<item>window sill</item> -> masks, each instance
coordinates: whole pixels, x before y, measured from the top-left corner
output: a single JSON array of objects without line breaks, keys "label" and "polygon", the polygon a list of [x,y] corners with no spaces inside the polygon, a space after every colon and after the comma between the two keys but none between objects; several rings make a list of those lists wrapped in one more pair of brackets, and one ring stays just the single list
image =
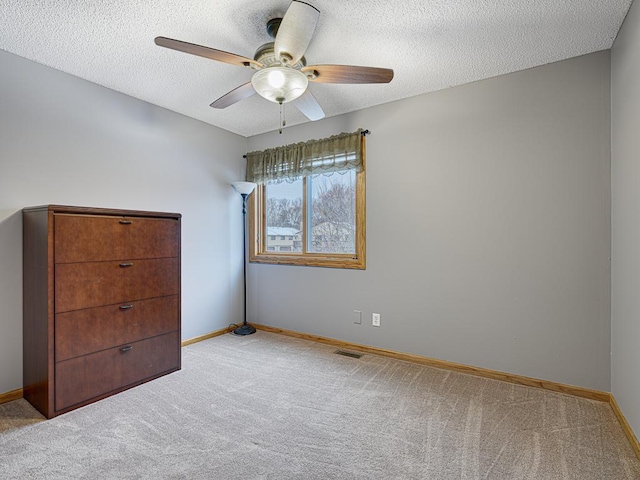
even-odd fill
[{"label": "window sill", "polygon": [[364,258],[356,258],[352,256],[344,255],[317,254],[315,255],[307,254],[303,255],[295,254],[271,254],[266,253],[251,255],[249,261],[253,263],[301,266],[322,267],[331,268],[354,269],[365,270],[366,266]]}]

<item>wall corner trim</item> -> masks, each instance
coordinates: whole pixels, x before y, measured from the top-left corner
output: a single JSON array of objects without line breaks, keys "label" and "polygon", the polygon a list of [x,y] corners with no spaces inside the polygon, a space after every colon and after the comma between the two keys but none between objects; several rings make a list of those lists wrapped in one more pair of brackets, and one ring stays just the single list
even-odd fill
[{"label": "wall corner trim", "polygon": [[23,388],[19,388],[19,389],[14,390],[4,393],[0,393],[0,404],[6,403],[17,400],[23,398]]},{"label": "wall corner trim", "polygon": [[612,393],[610,396],[610,403],[611,407],[631,445],[638,459],[640,459],[640,443],[626,419],[616,400]]},{"label": "wall corner trim", "polygon": [[556,392],[608,403],[610,402],[610,393],[571,385],[482,368],[413,354],[398,352],[381,348],[353,343],[335,339],[308,334],[254,323],[256,329],[284,335],[351,349],[367,353],[379,355],[419,364],[458,372],[507,382]]},{"label": "wall corner trim", "polygon": [[196,343],[209,339],[231,332],[232,328],[231,326],[222,329],[211,332],[210,333],[188,339],[181,342],[181,346],[184,347]]}]

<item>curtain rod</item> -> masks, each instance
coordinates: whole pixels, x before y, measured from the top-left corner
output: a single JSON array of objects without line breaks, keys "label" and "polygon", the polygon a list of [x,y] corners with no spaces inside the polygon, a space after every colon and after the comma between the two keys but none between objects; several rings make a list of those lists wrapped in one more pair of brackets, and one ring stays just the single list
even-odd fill
[{"label": "curtain rod", "polygon": [[[371,133],[370,130],[366,129],[361,132],[362,137],[363,136],[366,136]],[[247,155],[245,155],[247,154],[243,155],[243,158],[247,159]]]}]

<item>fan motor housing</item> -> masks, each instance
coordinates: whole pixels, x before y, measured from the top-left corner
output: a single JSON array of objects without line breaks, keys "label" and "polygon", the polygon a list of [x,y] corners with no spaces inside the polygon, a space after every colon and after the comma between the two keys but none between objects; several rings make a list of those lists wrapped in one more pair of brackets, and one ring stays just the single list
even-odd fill
[{"label": "fan motor housing", "polygon": [[[276,58],[274,46],[276,44],[273,42],[269,42],[260,46],[256,51],[253,59],[267,67],[275,65],[282,65],[281,59]],[[294,69],[299,70],[305,66],[306,66],[306,60],[303,56],[295,63],[286,65]]]}]

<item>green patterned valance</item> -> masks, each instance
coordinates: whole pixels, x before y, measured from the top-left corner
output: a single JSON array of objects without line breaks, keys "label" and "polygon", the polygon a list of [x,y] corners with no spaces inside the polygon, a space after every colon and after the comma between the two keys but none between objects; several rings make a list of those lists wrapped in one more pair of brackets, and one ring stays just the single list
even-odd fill
[{"label": "green patterned valance", "polygon": [[323,174],[353,170],[359,172],[363,169],[362,150],[362,128],[353,133],[343,133],[323,139],[304,142],[253,152],[247,154],[247,168],[246,181],[260,184],[272,182],[292,181],[308,175]]}]

